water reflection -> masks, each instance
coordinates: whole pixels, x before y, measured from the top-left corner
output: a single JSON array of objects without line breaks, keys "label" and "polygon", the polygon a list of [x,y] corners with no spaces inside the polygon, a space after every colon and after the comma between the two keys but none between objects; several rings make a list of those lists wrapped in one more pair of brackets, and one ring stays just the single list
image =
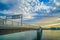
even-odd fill
[{"label": "water reflection", "polygon": [[42,34],[44,34],[42,36],[42,40],[60,40],[60,30],[44,30]]},{"label": "water reflection", "polygon": [[31,30],[33,31],[28,31],[15,33],[4,35],[0,35],[0,40],[34,40],[32,39],[36,38],[37,35],[36,34],[37,31],[35,30]]},{"label": "water reflection", "polygon": [[[38,33],[37,35],[37,30],[32,30],[30,31],[20,32],[9,34],[4,35],[0,35],[0,40],[36,40]],[[41,40],[60,40],[60,30],[43,30]]]}]

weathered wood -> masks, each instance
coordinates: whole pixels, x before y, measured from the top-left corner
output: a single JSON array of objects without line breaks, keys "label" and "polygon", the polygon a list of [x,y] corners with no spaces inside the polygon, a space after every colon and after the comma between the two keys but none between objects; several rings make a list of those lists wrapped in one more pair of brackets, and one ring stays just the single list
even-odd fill
[{"label": "weathered wood", "polygon": [[41,28],[37,30],[37,40],[41,40],[42,34],[42,29]]}]

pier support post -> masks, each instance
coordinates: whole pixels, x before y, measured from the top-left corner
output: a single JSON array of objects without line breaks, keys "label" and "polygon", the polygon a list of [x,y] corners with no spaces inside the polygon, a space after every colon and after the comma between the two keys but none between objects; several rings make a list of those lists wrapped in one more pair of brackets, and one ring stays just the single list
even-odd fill
[{"label": "pier support post", "polygon": [[37,29],[37,40],[41,40],[42,34],[42,28],[38,28],[40,29]]}]

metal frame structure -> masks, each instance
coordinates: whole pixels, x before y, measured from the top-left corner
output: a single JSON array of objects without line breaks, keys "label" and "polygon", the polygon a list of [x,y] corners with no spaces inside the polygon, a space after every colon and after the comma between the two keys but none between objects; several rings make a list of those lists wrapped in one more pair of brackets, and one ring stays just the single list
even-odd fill
[{"label": "metal frame structure", "polygon": [[[8,16],[3,15],[5,16],[4,23],[5,25],[8,19],[13,19],[11,20],[16,19],[20,19],[21,17],[21,26],[24,24],[22,22],[23,18],[23,14],[19,14],[15,15],[6,15]],[[12,23],[13,25],[13,20]]]}]

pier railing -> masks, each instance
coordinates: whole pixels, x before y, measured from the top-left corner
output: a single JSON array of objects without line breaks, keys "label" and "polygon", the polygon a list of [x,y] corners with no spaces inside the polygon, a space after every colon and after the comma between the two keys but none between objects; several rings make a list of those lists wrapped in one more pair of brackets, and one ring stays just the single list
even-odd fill
[{"label": "pier railing", "polygon": [[9,20],[1,19],[0,17],[0,26],[1,26],[5,27],[3,26],[8,27],[6,26],[13,27],[18,27],[16,26],[20,27],[22,25],[18,22],[12,21],[13,20]]},{"label": "pier railing", "polygon": [[[36,29],[37,31],[37,36],[36,40],[41,40],[42,32],[42,28],[33,26],[32,25],[24,24],[20,25],[22,24],[19,22],[12,21],[10,20],[0,19],[0,35],[12,33],[19,32],[23,31],[32,30]],[[15,27],[13,28],[17,27],[21,27],[17,29],[18,28],[14,29],[10,29],[11,28]],[[9,29],[5,29],[5,28],[9,28]],[[24,28],[23,29],[23,27],[24,27]]]},{"label": "pier railing", "polygon": [[0,28],[9,27],[11,28],[15,27],[13,28],[18,27],[16,28],[21,27],[31,28],[35,28],[37,27],[32,25],[26,24],[22,24],[19,22],[14,21],[10,20],[1,19],[0,17]]}]

